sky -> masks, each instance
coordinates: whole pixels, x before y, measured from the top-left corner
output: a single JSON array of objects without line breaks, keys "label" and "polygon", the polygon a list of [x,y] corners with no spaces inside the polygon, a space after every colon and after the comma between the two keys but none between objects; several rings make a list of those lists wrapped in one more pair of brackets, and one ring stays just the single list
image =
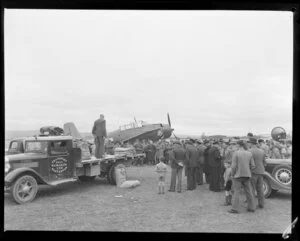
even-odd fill
[{"label": "sky", "polygon": [[45,125],[63,126],[64,122],[74,122],[80,132],[91,132],[94,121],[103,113],[107,123],[107,130],[111,131],[136,119],[152,123],[160,123],[167,124],[167,113],[170,113],[171,123],[175,134],[206,135],[222,134],[227,135],[245,135],[250,131],[256,134],[270,133],[273,127],[280,126],[290,132],[292,128],[293,24],[292,12],[266,11],[171,11],[107,10],[29,10],[5,9],[4,15],[5,99],[5,130],[36,130]]}]

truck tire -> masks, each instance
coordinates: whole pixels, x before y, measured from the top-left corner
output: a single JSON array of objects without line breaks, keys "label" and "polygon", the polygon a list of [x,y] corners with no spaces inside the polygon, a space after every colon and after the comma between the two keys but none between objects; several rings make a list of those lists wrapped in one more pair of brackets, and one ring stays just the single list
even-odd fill
[{"label": "truck tire", "polygon": [[78,176],[78,179],[83,182],[93,181],[94,180],[96,176]]},{"label": "truck tire", "polygon": [[109,169],[107,176],[107,178],[108,182],[112,185],[116,185],[115,170],[116,165],[114,163]]},{"label": "truck tire", "polygon": [[117,183],[116,181],[115,168],[121,167],[120,166],[125,169],[125,165],[121,163],[116,163],[112,165],[109,169],[107,177],[109,183],[113,185],[116,185]]},{"label": "truck tire", "polygon": [[10,189],[11,195],[14,201],[19,204],[23,204],[33,201],[37,193],[38,189],[38,185],[36,180],[32,175],[28,174],[22,174],[14,181]]}]

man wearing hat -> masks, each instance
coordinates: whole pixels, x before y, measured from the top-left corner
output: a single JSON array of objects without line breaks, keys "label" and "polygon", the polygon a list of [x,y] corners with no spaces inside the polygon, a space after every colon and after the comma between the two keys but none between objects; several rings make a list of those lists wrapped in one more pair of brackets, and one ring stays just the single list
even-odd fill
[{"label": "man wearing hat", "polygon": [[101,158],[103,155],[105,151],[104,146],[104,138],[108,137],[107,136],[106,129],[106,122],[103,114],[101,114],[99,119],[97,119],[94,123],[94,127],[93,125],[92,131],[93,137],[94,135],[96,149],[95,150],[95,157],[97,158]]},{"label": "man wearing hat", "polygon": [[255,166],[255,168],[251,170],[251,172],[252,176],[250,180],[252,185],[253,193],[255,197],[254,192],[257,192],[258,204],[259,209],[264,207],[264,203],[263,182],[263,175],[265,171],[266,162],[265,158],[265,154],[263,150],[258,148],[257,145],[257,141],[255,138],[251,137],[248,141],[250,144],[250,148],[249,150],[252,154],[254,160]]},{"label": "man wearing hat", "polygon": [[251,169],[255,169],[255,165],[252,153],[248,151],[246,146],[244,142],[240,140],[237,142],[238,146],[238,150],[234,154],[232,161],[231,167],[232,171],[232,179],[234,192],[233,196],[232,205],[232,209],[227,212],[232,213],[238,213],[239,203],[239,197],[243,187],[246,195],[248,207],[246,211],[253,212],[255,211],[254,197],[252,192],[250,180],[251,176]]},{"label": "man wearing hat", "polygon": [[197,149],[193,144],[195,143],[195,140],[191,139],[187,141],[186,150],[186,162],[187,178],[187,190],[192,190],[196,189],[196,171],[197,167],[199,164],[200,157],[199,153]]},{"label": "man wearing hat", "polygon": [[206,147],[206,146],[202,144],[202,141],[198,140],[196,141],[197,145],[196,147],[199,153],[199,160],[198,165],[196,169],[196,182],[198,185],[202,185],[203,183],[203,179],[204,161],[204,154]]},{"label": "man wearing hat", "polygon": [[171,163],[171,169],[172,167],[171,176],[171,182],[169,191],[171,192],[175,192],[176,182],[177,180],[177,192],[181,193],[182,181],[182,175],[183,167],[185,160],[185,154],[186,152],[184,148],[182,147],[180,142],[179,141],[175,141],[174,144],[174,148],[170,151],[169,156]]},{"label": "man wearing hat", "polygon": [[205,162],[204,169],[206,180],[206,181],[209,185],[209,189],[212,191],[216,191],[219,192],[220,190],[220,184],[221,158],[220,153],[218,148],[215,146],[217,142],[213,141],[207,141],[209,142],[205,142],[207,147],[204,153],[204,158]]},{"label": "man wearing hat", "polygon": [[208,163],[209,157],[208,158],[208,153],[211,147],[211,145],[210,141],[206,139],[203,143],[206,148],[204,152],[204,167],[203,171],[205,175],[205,180],[208,185],[210,182],[210,176],[211,172],[210,167]]},{"label": "man wearing hat", "polygon": [[221,159],[221,155],[218,146],[218,142],[214,140],[213,144],[208,153],[208,164],[210,168],[211,172],[210,183],[210,187],[208,188],[212,191],[216,192],[220,192],[221,178],[221,164],[222,166]]},{"label": "man wearing hat", "polygon": [[113,140],[112,138],[108,138],[105,144],[105,152],[110,155],[114,155],[115,154],[114,149],[114,145]]},{"label": "man wearing hat", "polygon": [[266,156],[269,156],[270,155],[270,151],[268,146],[265,144],[263,139],[259,139],[258,141],[259,145],[259,148],[263,150]]}]

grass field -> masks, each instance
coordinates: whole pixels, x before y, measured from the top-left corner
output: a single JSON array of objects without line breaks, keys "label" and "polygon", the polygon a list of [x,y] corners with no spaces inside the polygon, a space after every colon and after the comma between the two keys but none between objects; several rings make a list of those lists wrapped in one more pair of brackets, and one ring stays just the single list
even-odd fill
[{"label": "grass field", "polygon": [[[34,202],[23,205],[16,205],[6,193],[4,201],[5,206],[4,225],[4,230],[57,230],[80,231],[134,231],[141,232],[145,231],[166,232],[209,232],[282,233],[291,221],[291,192],[278,192],[274,197],[267,199],[265,209],[250,213],[246,212],[246,204],[242,201],[246,198],[241,196],[241,213],[236,215],[227,213],[228,207],[222,205],[224,201],[224,192],[219,193],[209,192],[207,184],[198,187],[193,191],[186,191],[186,177],[183,178],[183,193],[173,193],[167,192],[163,195],[157,195],[157,177],[153,166],[145,166],[141,167],[131,167],[127,169],[128,179],[141,180],[141,185],[135,188],[123,189],[109,185],[106,179],[97,178],[92,182],[84,183],[79,181],[72,183],[63,184],[53,188],[42,185]],[[170,175],[170,168],[167,175],[166,191],[169,187]]]}]

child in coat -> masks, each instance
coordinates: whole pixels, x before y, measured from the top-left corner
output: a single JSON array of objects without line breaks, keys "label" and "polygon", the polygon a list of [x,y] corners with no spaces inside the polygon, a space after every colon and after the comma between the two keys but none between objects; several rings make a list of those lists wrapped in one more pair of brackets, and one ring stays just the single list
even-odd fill
[{"label": "child in coat", "polygon": [[167,170],[167,166],[164,162],[164,157],[160,157],[159,159],[159,163],[155,166],[155,170],[158,174],[158,180],[159,178],[158,186],[158,190],[159,190],[158,194],[164,194],[165,190],[164,191],[165,183],[165,178]]}]

